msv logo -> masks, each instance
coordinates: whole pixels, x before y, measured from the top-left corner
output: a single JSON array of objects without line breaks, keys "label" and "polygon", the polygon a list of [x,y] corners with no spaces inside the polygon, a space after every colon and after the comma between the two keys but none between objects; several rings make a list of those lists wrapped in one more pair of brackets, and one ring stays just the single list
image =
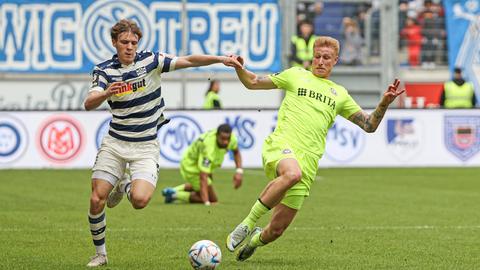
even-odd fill
[{"label": "msv logo", "polygon": [[26,129],[22,123],[18,120],[12,117],[8,116],[2,116],[0,119],[0,164],[7,163],[11,162],[17,159],[23,155],[28,145],[28,134]]},{"label": "msv logo", "polygon": [[113,117],[108,117],[110,118],[105,119],[100,125],[97,130],[95,138],[96,138],[96,144],[97,150],[99,149],[103,140],[103,139],[108,132],[109,130],[109,123],[111,122],[112,118]]},{"label": "msv logo", "polygon": [[336,117],[335,123],[328,132],[326,145],[325,154],[328,158],[332,160],[340,163],[352,161],[354,159],[361,153],[365,144],[365,135],[363,131],[359,127],[345,119],[341,117]]},{"label": "msv logo", "polygon": [[150,13],[145,6],[139,1],[117,0],[115,1],[95,1],[90,5],[83,16],[83,37],[84,35],[83,49],[88,58],[94,63],[99,63],[111,58],[115,51],[111,44],[110,29],[115,23],[121,19],[130,19],[135,21],[143,32],[143,36],[139,44],[138,51],[153,47],[154,38],[154,33],[149,19]]},{"label": "msv logo", "polygon": [[421,149],[421,145],[423,134],[423,125],[419,121],[412,118],[404,118],[400,119],[387,119],[387,146],[393,155],[398,159],[402,161],[406,161],[410,160],[416,156]]},{"label": "msv logo", "polygon": [[160,155],[167,160],[174,163],[179,163],[181,159],[183,151],[197,138],[203,133],[202,129],[197,121],[187,116],[181,115],[175,115],[170,118],[170,122],[159,130],[158,138],[160,145]]},{"label": "msv logo", "polygon": [[225,119],[225,123],[229,124],[236,133],[238,140],[238,144],[239,148],[243,149],[247,149],[252,148],[255,143],[255,137],[253,133],[253,128],[255,127],[256,121],[252,119],[248,118],[243,118],[240,116],[236,116],[232,119],[227,117]]},{"label": "msv logo", "polygon": [[458,158],[463,161],[466,161],[475,155],[480,151],[480,116],[445,116],[444,123],[444,138],[447,149]]},{"label": "msv logo", "polygon": [[78,156],[83,146],[83,133],[78,123],[73,118],[66,116],[62,116],[60,117],[56,116],[47,120],[40,128],[38,134],[38,146],[42,154],[53,162],[67,162]]},{"label": "msv logo", "polygon": [[[236,133],[238,141],[238,149],[248,149],[252,148],[255,143],[255,137],[253,133],[253,128],[255,127],[256,121],[252,119],[248,118],[242,118],[239,114],[232,119],[228,117],[225,118],[225,123],[229,124],[232,128],[232,130]],[[234,160],[233,152],[230,152],[229,157],[230,155],[230,160]]]}]

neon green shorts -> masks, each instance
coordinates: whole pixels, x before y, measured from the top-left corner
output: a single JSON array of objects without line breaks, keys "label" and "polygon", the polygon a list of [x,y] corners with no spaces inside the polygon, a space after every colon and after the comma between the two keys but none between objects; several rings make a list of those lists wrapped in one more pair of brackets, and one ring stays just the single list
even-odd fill
[{"label": "neon green shorts", "polygon": [[[191,184],[194,191],[200,191],[200,176],[201,175],[192,173],[186,172],[181,166],[180,171],[182,177],[186,182]],[[208,177],[208,186],[212,185],[212,181],[211,177]]]},{"label": "neon green shorts", "polygon": [[302,177],[301,181],[289,189],[286,193],[281,203],[293,209],[299,210],[303,204],[304,199],[309,196],[309,190],[315,178],[318,166],[318,157],[302,152],[296,152],[290,147],[288,143],[273,141],[269,136],[265,141],[262,150],[262,156],[264,169],[268,179],[272,180],[277,177],[276,169],[280,161],[287,158],[294,158],[299,164],[302,171]]}]

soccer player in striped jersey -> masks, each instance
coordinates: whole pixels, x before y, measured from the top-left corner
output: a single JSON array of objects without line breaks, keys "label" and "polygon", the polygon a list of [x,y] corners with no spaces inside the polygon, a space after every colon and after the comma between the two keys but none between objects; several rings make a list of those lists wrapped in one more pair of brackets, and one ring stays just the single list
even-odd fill
[{"label": "soccer player in striped jersey", "polygon": [[[111,59],[97,65],[93,71],[93,82],[84,104],[86,110],[92,110],[100,106],[106,100],[109,104],[112,116],[108,133],[104,138],[97,154],[95,163],[92,169],[92,191],[90,199],[89,220],[91,233],[96,250],[96,255],[92,257],[87,266],[94,267],[107,264],[107,253],[105,243],[106,222],[104,206],[113,207],[117,205],[125,193],[133,208],[140,209],[146,207],[156,187],[158,169],[159,147],[157,139],[157,130],[167,122],[163,117],[164,103],[161,86],[161,74],[183,68],[203,66],[218,63],[222,63],[227,66],[242,67],[237,60],[226,56],[194,55],[176,57],[157,52],[137,51],[138,45],[143,33],[134,21],[123,19],[114,24],[111,30],[112,44],[117,53]],[[127,165],[129,166],[131,180],[123,175]]]},{"label": "soccer player in striped jersey", "polygon": [[171,203],[176,200],[178,200],[189,203],[202,203],[208,206],[212,203],[216,203],[218,200],[216,193],[213,187],[213,174],[214,170],[222,165],[225,155],[228,151],[232,151],[236,167],[236,171],[233,177],[233,183],[235,190],[241,186],[243,177],[242,161],[240,152],[238,148],[238,141],[236,136],[232,132],[232,128],[227,124],[221,124],[217,129],[206,132],[200,135],[184,152],[180,165],[180,172],[186,183],[172,188],[166,188],[161,192],[165,198],[165,203]]},{"label": "soccer player in striped jersey", "polygon": [[[388,88],[375,110],[371,113],[364,112],[350,95],[347,90],[329,79],[332,69],[338,60],[339,42],[331,37],[320,37],[315,40],[314,47],[314,54],[311,70],[307,70],[300,67],[294,67],[277,74],[266,76],[259,76],[243,68],[235,68],[240,81],[249,89],[285,89],[285,97],[279,109],[277,125],[273,133],[266,138],[262,150],[262,158],[265,172],[268,178],[272,180],[264,189],[246,217],[228,236],[226,246],[232,252],[250,235],[250,239],[237,251],[237,260],[243,261],[252,256],[257,248],[272,242],[279,238],[288,227],[293,220],[309,193],[310,188],[314,181],[318,167],[318,162],[324,153],[327,133],[329,129],[333,124],[336,116],[340,115],[357,125],[365,131],[370,133],[375,131],[379,125],[388,107],[404,90],[398,89],[400,81],[396,80]],[[263,229],[255,226],[257,220],[272,209],[273,211],[269,224]],[[243,63],[242,59],[236,55],[232,57]]]}]

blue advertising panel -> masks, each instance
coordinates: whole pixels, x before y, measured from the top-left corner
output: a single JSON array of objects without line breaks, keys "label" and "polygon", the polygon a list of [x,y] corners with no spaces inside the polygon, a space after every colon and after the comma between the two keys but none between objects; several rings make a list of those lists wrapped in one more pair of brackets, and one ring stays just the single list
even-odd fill
[{"label": "blue advertising panel", "polygon": [[220,55],[237,54],[243,56],[247,67],[255,71],[275,72],[281,70],[281,21],[278,0],[251,1],[219,0],[201,0],[189,1],[186,5],[186,26],[182,22],[182,1],[134,1],[126,0],[104,1],[70,1],[66,0],[44,1],[40,0],[26,1],[7,1],[0,3],[0,71],[7,72],[46,73],[89,73],[94,65],[111,58],[115,51],[111,44],[110,29],[117,21],[123,18],[136,20],[143,32],[143,36],[139,44],[139,50],[148,50],[164,52],[169,54],[180,55],[182,51],[183,28],[186,32],[186,54],[205,54]]},{"label": "blue advertising panel", "polygon": [[479,26],[480,22],[480,0],[444,0],[447,22],[447,29],[450,71],[455,67],[459,67],[463,68],[463,73],[467,80],[473,82],[476,92],[477,99],[480,95],[480,30]]}]

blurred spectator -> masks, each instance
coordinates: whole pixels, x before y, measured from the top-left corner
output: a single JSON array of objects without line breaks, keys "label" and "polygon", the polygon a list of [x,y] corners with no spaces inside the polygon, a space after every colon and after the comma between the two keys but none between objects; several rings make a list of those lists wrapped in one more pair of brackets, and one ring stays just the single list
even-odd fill
[{"label": "blurred spectator", "polygon": [[211,80],[210,83],[209,87],[205,95],[205,100],[203,106],[204,109],[221,109],[221,105],[220,98],[218,94],[220,89],[220,82],[217,80]]},{"label": "blurred spectator", "polygon": [[303,2],[299,1],[297,4],[296,8],[297,14],[297,26],[298,24],[299,26],[302,21],[312,21],[315,15],[315,4],[311,2]]},{"label": "blurred spectator", "polygon": [[[429,67],[431,68],[435,66],[435,57],[438,53],[436,52],[442,50],[444,40],[446,36],[443,19],[439,17],[439,14],[435,14],[431,8],[430,4],[425,7],[427,7],[422,14],[421,20],[423,21],[422,26],[423,43],[422,50],[422,63],[425,67]],[[427,4],[432,2],[427,1],[426,2]]]},{"label": "blurred spectator", "polygon": [[329,36],[342,41],[342,22],[344,15],[344,7],[343,3],[328,3],[316,2],[314,5],[314,16],[313,20],[314,30],[314,34],[317,36]]},{"label": "blurred spectator", "polygon": [[416,23],[415,19],[411,18],[407,18],[405,27],[402,29],[401,34],[402,37],[406,42],[408,50],[408,60],[410,66],[418,66],[420,63],[420,59],[422,43],[422,28]]},{"label": "blurred spectator", "polygon": [[440,105],[445,108],[451,109],[456,108],[471,108],[475,107],[476,103],[476,98],[474,90],[473,84],[469,82],[466,82],[462,75],[462,70],[458,67],[454,69],[453,81],[449,81],[444,84],[444,88],[440,100]]},{"label": "blurred spectator", "polygon": [[342,63],[348,65],[362,65],[362,52],[363,38],[361,37],[360,30],[356,21],[346,16],[343,20],[343,33],[344,37],[343,48],[341,49],[341,53],[340,58]]},{"label": "blurred spectator", "polygon": [[291,41],[291,56],[292,66],[298,66],[303,67],[306,69],[310,68],[311,63],[313,56],[313,48],[316,37],[313,34],[313,27],[311,23],[307,21],[304,21],[300,23],[299,29],[300,27],[300,32],[298,35],[292,36]]}]

